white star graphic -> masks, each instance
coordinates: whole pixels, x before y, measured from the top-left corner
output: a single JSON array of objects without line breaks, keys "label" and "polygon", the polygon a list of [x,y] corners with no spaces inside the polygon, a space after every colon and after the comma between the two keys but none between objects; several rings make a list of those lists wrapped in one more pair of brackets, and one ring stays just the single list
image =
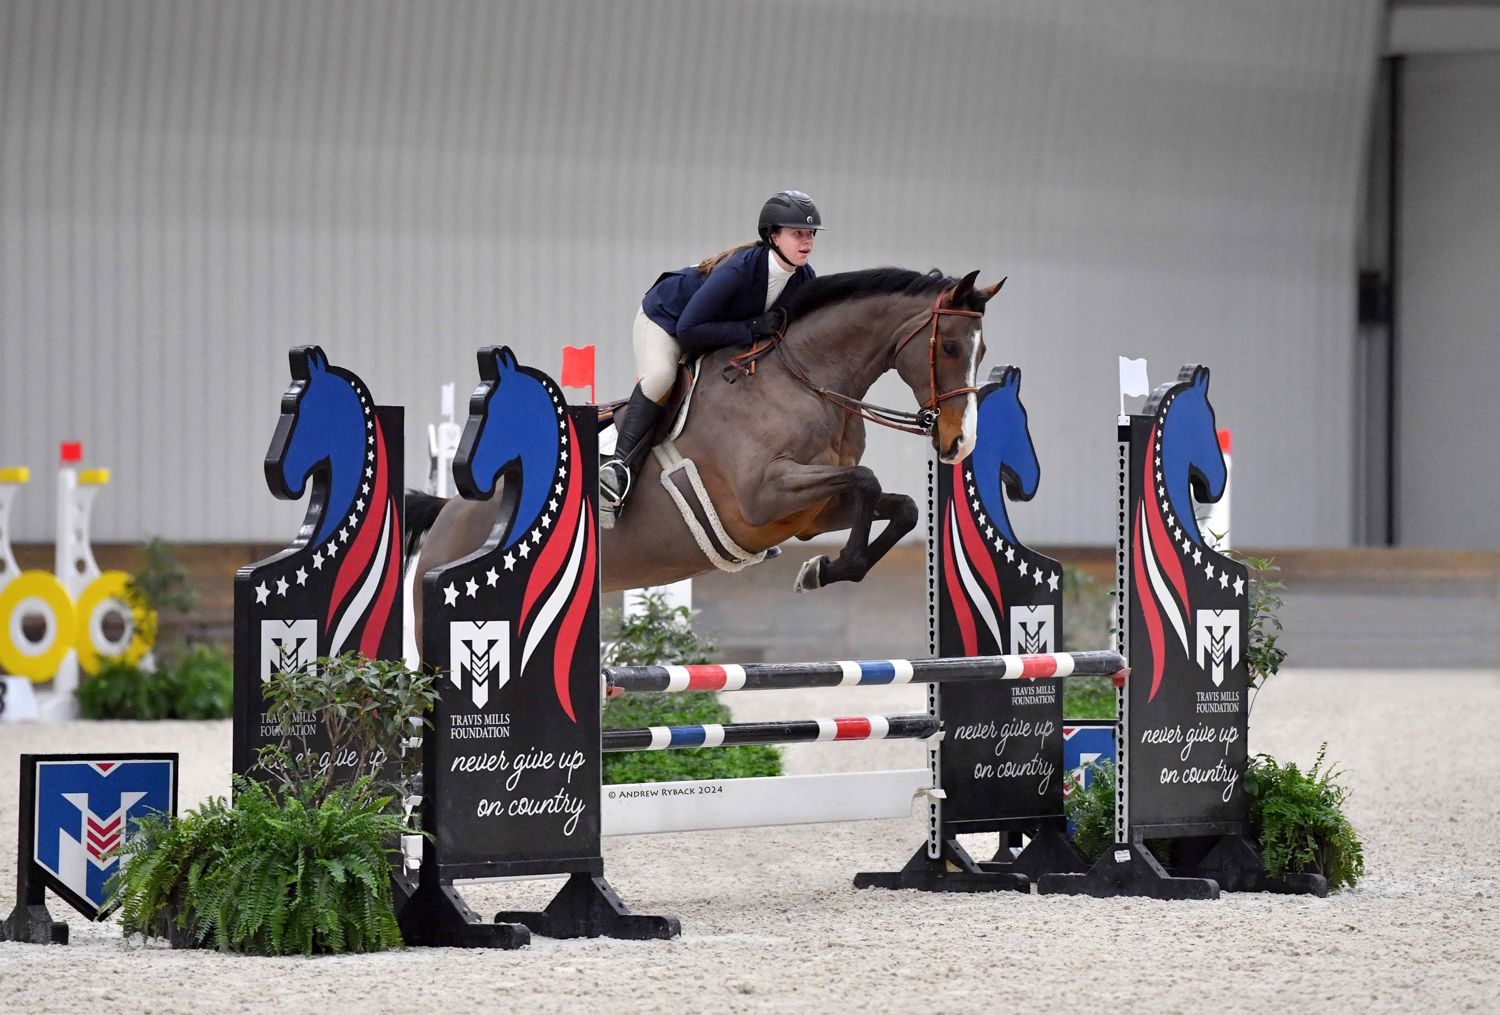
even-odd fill
[{"label": "white star graphic", "polygon": [[1227,571],[1221,572],[1219,580],[1222,589],[1227,589],[1229,586],[1229,575]]},{"label": "white star graphic", "polygon": [[556,511],[559,505],[558,499],[554,498],[549,501],[548,506],[549,511]]},{"label": "white star graphic", "polygon": [[478,583],[472,576],[466,583],[466,592],[469,597],[472,598],[477,594],[478,588]]},{"label": "white star graphic", "polygon": [[486,573],[487,583],[489,587],[496,587],[499,577],[498,573],[492,566]]},{"label": "white star graphic", "polygon": [[370,491],[370,483],[363,483],[361,489],[362,493],[368,495]]},{"label": "white star graphic", "polygon": [[365,506],[365,502],[363,498],[361,498],[356,501],[356,510],[362,510]]},{"label": "white star graphic", "polygon": [[1048,577],[1048,582],[1049,590],[1053,591],[1057,591],[1060,574],[1054,573]]},{"label": "white star graphic", "polygon": [[1214,577],[1214,570],[1213,565],[1211,562],[1205,565],[1205,575],[1211,581]]},{"label": "white star graphic", "polygon": [[1027,562],[1023,561],[1019,567],[1019,574],[1023,577],[1027,575],[1029,566]]},{"label": "white star graphic", "polygon": [[1195,549],[1192,552],[1193,562],[1195,566],[1201,563],[1201,557],[1202,553],[1201,549]]},{"label": "white star graphic", "polygon": [[1236,578],[1233,587],[1234,594],[1238,596],[1242,595],[1244,590],[1244,579],[1240,578]]},{"label": "white star graphic", "polygon": [[560,452],[560,460],[565,463],[568,459],[568,453],[566,449],[565,449]]},{"label": "white star graphic", "polygon": [[368,479],[373,477],[373,468],[367,467],[365,471],[365,475]]},{"label": "white star graphic", "polygon": [[543,532],[539,529],[533,532],[532,539],[532,544],[539,544],[543,536]]},{"label": "white star graphic", "polygon": [[334,558],[339,548],[335,542],[331,540],[325,549],[326,549],[327,556],[330,560]]},{"label": "white star graphic", "polygon": [[456,604],[458,594],[458,590],[451,582],[443,591],[446,606],[452,606]]},{"label": "white star graphic", "polygon": [[1036,569],[1033,574],[1035,584],[1039,586],[1043,583],[1044,577],[1040,569]]},{"label": "white star graphic", "polygon": [[300,586],[305,586],[308,575],[304,568],[299,567],[298,571],[296,573],[297,584]]},{"label": "white star graphic", "polygon": [[557,494],[561,495],[564,491],[564,485],[560,482],[555,485],[554,490]]},{"label": "white star graphic", "polygon": [[515,559],[511,554],[506,554],[503,560],[504,567],[507,571],[511,571],[514,569]]},{"label": "white star graphic", "polygon": [[527,558],[529,555],[529,546],[523,541],[518,545],[517,550],[521,558]]},{"label": "white star graphic", "polygon": [[347,526],[345,528],[341,529],[338,535],[339,541],[342,543],[348,543],[349,534]]},{"label": "white star graphic", "polygon": [[1007,545],[1005,551],[1005,558],[1008,563],[1013,561],[1015,552],[1013,547]]},{"label": "white star graphic", "polygon": [[260,585],[255,588],[257,600],[257,604],[266,604],[269,591],[263,580]]},{"label": "white star graphic", "polygon": [[289,586],[284,577],[279,577],[276,582],[277,596],[285,596]]},{"label": "white star graphic", "polygon": [[321,570],[324,560],[321,551],[315,551],[313,559],[315,570]]}]

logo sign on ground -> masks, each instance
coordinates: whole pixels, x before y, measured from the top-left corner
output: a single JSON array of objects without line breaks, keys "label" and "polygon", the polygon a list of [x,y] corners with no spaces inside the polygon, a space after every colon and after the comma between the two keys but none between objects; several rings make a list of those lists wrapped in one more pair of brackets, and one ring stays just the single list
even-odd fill
[{"label": "logo sign on ground", "polygon": [[140,818],[152,812],[176,814],[178,754],[102,754],[98,755],[22,755],[22,790],[30,783],[31,798],[21,800],[25,856],[33,874],[92,921],[109,914],[104,884],[118,871],[120,860],[116,853]]}]

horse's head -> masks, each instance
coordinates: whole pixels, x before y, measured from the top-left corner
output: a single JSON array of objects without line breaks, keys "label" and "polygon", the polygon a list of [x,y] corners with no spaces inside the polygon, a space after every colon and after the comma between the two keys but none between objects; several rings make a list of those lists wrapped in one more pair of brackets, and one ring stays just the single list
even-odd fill
[{"label": "horse's head", "polygon": [[1027,412],[1020,399],[1021,371],[1012,365],[992,371],[990,382],[980,393],[977,438],[971,465],[981,503],[1007,540],[1015,542],[1001,490],[1002,481],[1010,500],[1027,501],[1034,496],[1039,485],[1040,467],[1029,431]]},{"label": "horse's head", "polygon": [[986,302],[1001,288],[1003,281],[984,289],[973,288],[979,271],[975,270],[940,295],[897,350],[896,369],[926,407],[938,412],[932,438],[941,461],[951,464],[967,457],[975,446],[978,422],[976,383],[978,365],[985,352],[981,321]]},{"label": "horse's head", "polygon": [[1192,496],[1200,502],[1215,502],[1222,496],[1227,480],[1227,469],[1218,439],[1214,409],[1208,399],[1209,371],[1207,367],[1190,365],[1183,368],[1175,385],[1161,425],[1160,435],[1163,478],[1174,513],[1195,542],[1201,542],[1188,492],[1191,485]]},{"label": "horse's head", "polygon": [[517,483],[516,510],[508,528],[507,548],[529,528],[547,499],[560,456],[559,404],[536,372],[520,366],[509,347],[486,347],[478,352],[481,381],[470,400],[470,413],[453,466],[456,486],[466,498],[487,499],[494,493],[499,476],[510,473],[506,484]]},{"label": "horse's head", "polygon": [[290,350],[292,381],[283,397],[280,417],[264,465],[268,486],[277,498],[295,500],[303,496],[309,476],[322,471],[327,493],[317,492],[309,511],[322,514],[316,540],[324,539],[348,511],[363,463],[367,436],[361,396],[344,372],[331,367],[322,348],[306,345]]}]

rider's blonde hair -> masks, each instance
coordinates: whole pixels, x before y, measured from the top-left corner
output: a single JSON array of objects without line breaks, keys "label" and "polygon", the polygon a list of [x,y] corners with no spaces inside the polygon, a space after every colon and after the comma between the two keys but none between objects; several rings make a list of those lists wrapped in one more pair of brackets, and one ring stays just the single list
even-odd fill
[{"label": "rider's blonde hair", "polygon": [[698,263],[697,270],[702,275],[707,275],[720,263],[727,258],[744,250],[759,246],[759,241],[740,244],[724,250]]}]

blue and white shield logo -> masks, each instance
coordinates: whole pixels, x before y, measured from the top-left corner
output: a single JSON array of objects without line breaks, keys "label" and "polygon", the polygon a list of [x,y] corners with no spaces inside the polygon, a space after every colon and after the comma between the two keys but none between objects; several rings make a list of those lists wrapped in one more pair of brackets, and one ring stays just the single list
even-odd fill
[{"label": "blue and white shield logo", "polygon": [[35,820],[32,859],[48,877],[49,885],[86,916],[95,921],[107,914],[104,884],[118,870],[119,858],[111,854],[130,834],[132,823],[152,811],[175,814],[175,756],[168,758],[110,760],[101,759],[38,760],[36,764]]}]

